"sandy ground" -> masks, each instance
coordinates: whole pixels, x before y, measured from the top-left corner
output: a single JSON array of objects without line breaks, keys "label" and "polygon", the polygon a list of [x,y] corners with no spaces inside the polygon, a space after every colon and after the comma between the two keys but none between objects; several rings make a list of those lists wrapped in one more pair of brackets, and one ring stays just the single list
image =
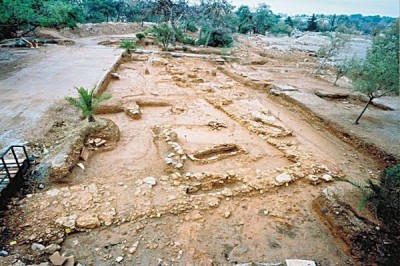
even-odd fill
[{"label": "sandy ground", "polygon": [[358,95],[351,92],[351,86],[346,78],[339,80],[339,86],[333,86],[334,78],[332,72],[326,72],[325,75],[319,76],[314,75],[315,69],[315,65],[312,59],[301,56],[295,52],[290,52],[284,53],[271,51],[268,46],[261,46],[258,37],[252,41],[244,38],[240,40],[240,45],[244,46],[251,47],[247,52],[241,53],[239,51],[240,56],[251,58],[254,53],[265,53],[270,56],[266,63],[262,65],[251,66],[236,64],[230,66],[231,71],[238,75],[257,82],[273,84],[279,92],[286,95],[290,98],[309,109],[323,119],[340,127],[345,131],[355,135],[369,143],[375,144],[382,150],[392,155],[396,158],[400,158],[400,140],[397,135],[400,129],[400,98],[395,96],[376,99],[373,102],[380,103],[389,108],[390,110],[372,106],[368,109],[361,120],[359,125],[354,125],[354,122],[362,110],[366,103],[359,100],[355,100],[350,97],[346,99],[333,99],[317,97],[316,93],[322,93],[330,95],[337,94]]},{"label": "sandy ground", "polygon": [[[134,55],[134,60],[123,63],[117,70],[119,79],[113,79],[106,90],[114,96],[106,105],[124,107],[98,116],[113,120],[120,130],[120,140],[114,149],[104,152],[92,152],[88,161],[82,161],[84,169],[77,167],[61,182],[53,182],[47,191],[31,194],[15,203],[3,221],[10,238],[17,244],[4,246],[12,255],[1,259],[5,265],[18,258],[28,263],[48,261],[50,254],[31,250],[31,243],[60,244],[61,254],[74,256],[75,260],[84,265],[233,265],[239,263],[275,263],[294,258],[314,260],[320,265],[358,265],[341,242],[332,235],[319,219],[311,204],[324,188],[333,186],[344,191],[349,203],[356,204],[359,197],[345,184],[323,180],[332,177],[344,177],[360,181],[367,177],[376,178],[380,167],[372,158],[359,152],[323,128],[319,120],[312,117],[302,117],[294,106],[287,105],[253,84],[273,85],[284,93],[301,94],[298,99],[333,119],[344,124],[357,113],[358,102],[347,103],[327,101],[316,96],[313,90],[348,91],[346,82],[341,83],[341,88],[331,86],[326,79],[316,78],[310,73],[314,65],[305,54],[280,54],[260,55],[256,40],[238,49],[237,54],[247,60],[246,64],[226,63],[222,66],[212,59],[174,58],[157,55]],[[388,131],[393,132],[397,123],[395,111],[382,111],[381,115],[389,122]],[[383,137],[375,143],[381,144],[387,141],[397,144],[390,133],[372,132]],[[134,119],[121,110],[138,110],[142,111]],[[61,122],[69,120],[61,114],[48,120]],[[231,145],[230,149],[222,150],[215,147],[222,144]],[[360,214],[372,218],[366,211]],[[339,108],[343,104],[351,109]]]},{"label": "sandy ground", "polygon": [[70,46],[50,45],[41,47],[37,49],[25,49],[1,48],[0,53],[9,55],[9,59],[21,60],[13,63],[7,62],[6,71],[1,73],[0,82],[1,103],[0,107],[1,117],[0,148],[6,147],[11,144],[22,143],[26,142],[26,134],[35,129],[35,124],[42,115],[52,104],[68,95],[74,95],[74,86],[82,86],[90,88],[97,84],[110,66],[116,61],[122,50],[97,45],[96,37],[78,40],[76,45]]}]

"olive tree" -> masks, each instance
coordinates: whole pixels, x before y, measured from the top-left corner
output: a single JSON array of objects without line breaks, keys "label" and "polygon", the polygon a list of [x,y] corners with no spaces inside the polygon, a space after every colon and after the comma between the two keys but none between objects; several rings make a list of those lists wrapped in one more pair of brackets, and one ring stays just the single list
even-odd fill
[{"label": "olive tree", "polygon": [[365,60],[359,63],[355,68],[351,74],[350,77],[353,82],[353,90],[365,94],[368,98],[367,104],[357,118],[354,124],[358,124],[360,119],[373,100],[385,96],[399,94],[399,23],[397,22],[388,29],[377,36],[374,40],[371,48],[369,49]]},{"label": "olive tree", "polygon": [[329,33],[327,36],[329,37],[329,44],[322,47],[318,50],[317,54],[321,59],[320,63],[316,71],[317,74],[321,73],[322,70],[325,66],[330,58],[341,49],[350,41],[350,37],[348,35],[337,32],[333,33]]}]

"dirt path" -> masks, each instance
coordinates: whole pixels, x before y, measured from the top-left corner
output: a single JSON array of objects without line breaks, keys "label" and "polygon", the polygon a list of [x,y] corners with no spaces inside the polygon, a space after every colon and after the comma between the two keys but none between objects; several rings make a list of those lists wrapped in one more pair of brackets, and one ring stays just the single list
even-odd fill
[{"label": "dirt path", "polygon": [[14,71],[9,73],[6,78],[0,80],[0,86],[1,100],[0,111],[2,115],[0,119],[1,128],[0,135],[0,148],[25,141],[25,134],[35,130],[35,124],[45,111],[56,102],[68,95],[74,94],[74,86],[83,86],[89,88],[93,87],[101,80],[107,69],[115,63],[122,50],[98,45],[96,38],[88,39],[76,40],[76,45],[72,46],[64,46],[52,45],[41,47],[33,52],[29,51],[27,56],[22,60],[23,68],[18,68]]}]

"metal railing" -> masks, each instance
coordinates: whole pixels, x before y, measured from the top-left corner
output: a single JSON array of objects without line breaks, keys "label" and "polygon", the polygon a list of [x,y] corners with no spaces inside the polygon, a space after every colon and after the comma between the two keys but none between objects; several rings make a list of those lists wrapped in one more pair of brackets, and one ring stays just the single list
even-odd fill
[{"label": "metal railing", "polygon": [[[30,160],[27,153],[25,146],[21,145],[13,145],[9,147],[4,151],[0,155],[0,185],[2,188],[1,190],[5,188],[4,185],[8,185],[8,183],[11,183],[12,179],[16,176],[27,170],[30,165]],[[24,156],[20,159],[19,156]]]}]

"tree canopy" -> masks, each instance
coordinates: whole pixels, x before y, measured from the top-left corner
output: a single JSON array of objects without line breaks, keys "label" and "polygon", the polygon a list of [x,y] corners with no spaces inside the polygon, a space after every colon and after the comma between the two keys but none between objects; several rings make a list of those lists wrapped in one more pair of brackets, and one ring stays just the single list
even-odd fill
[{"label": "tree canopy", "polygon": [[376,34],[395,20],[389,17],[353,15],[337,15],[327,16],[315,14],[311,17],[305,15],[289,16],[274,14],[268,5],[263,3],[253,8],[246,5],[235,7],[227,0],[201,0],[197,1],[181,0],[17,0],[0,0],[0,38],[6,38],[17,37],[42,26],[59,28],[66,27],[75,27],[77,23],[90,22],[94,23],[105,22],[145,22],[166,23],[173,29],[172,42],[179,37],[179,31],[189,30],[193,32],[199,31],[199,43],[207,45],[221,42],[213,42],[212,38],[216,37],[222,40],[223,45],[229,45],[230,35],[235,32],[257,34],[264,34],[268,33],[277,34],[289,34],[295,29],[303,31],[336,31],[345,32],[360,31],[367,34]]}]

